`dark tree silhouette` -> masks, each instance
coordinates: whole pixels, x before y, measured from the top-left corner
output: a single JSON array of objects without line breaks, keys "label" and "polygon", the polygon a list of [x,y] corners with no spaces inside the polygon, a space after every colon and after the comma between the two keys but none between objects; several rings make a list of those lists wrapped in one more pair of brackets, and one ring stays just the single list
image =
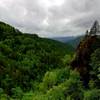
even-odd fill
[{"label": "dark tree silhouette", "polygon": [[93,25],[90,31],[90,35],[94,35],[93,36],[98,34],[100,31],[99,27],[100,29],[99,24],[100,23],[96,20]]}]

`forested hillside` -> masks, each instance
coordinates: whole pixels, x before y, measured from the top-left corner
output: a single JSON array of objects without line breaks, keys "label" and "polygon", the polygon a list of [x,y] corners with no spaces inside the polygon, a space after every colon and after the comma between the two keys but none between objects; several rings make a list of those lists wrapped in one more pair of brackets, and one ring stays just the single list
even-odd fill
[{"label": "forested hillside", "polygon": [[[1,22],[0,23],[0,100],[100,100],[100,37],[96,34],[98,30],[96,25],[99,23],[94,24],[89,33],[84,36],[78,46],[76,51],[74,51],[73,47],[68,44],[66,44],[45,38],[40,38],[38,35],[34,34],[25,34],[21,32],[13,27],[5,23]],[[83,77],[85,76],[89,75],[87,82],[87,77]]]},{"label": "forested hillside", "polygon": [[0,23],[0,87],[3,92],[8,95],[11,96],[13,95],[13,89],[19,88],[23,91],[29,91],[35,87],[33,85],[35,81],[39,81],[38,82],[42,80],[42,78],[46,72],[56,68],[62,68],[63,66],[62,59],[66,53],[70,53],[71,54],[73,53],[73,49],[70,45],[66,45],[62,43],[52,40],[38,37],[36,34],[24,34],[18,30],[11,26],[5,23],[1,22]]}]

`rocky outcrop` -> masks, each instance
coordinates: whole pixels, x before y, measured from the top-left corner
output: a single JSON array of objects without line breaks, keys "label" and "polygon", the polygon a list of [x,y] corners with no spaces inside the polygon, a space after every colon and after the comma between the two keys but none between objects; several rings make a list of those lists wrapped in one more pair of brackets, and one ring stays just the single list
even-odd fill
[{"label": "rocky outcrop", "polygon": [[[84,82],[85,86],[88,82],[89,80],[89,72],[91,69],[90,65],[89,67],[90,58],[91,54],[99,47],[100,47],[100,40],[98,35],[96,34],[98,30],[96,25],[98,25],[96,21],[88,34],[87,32],[88,32],[87,30],[86,35],[83,39],[79,44],[76,50],[76,54],[75,57],[71,63],[72,69],[73,69],[77,70],[80,74],[81,77]],[[94,35],[93,33],[94,31]]]}]

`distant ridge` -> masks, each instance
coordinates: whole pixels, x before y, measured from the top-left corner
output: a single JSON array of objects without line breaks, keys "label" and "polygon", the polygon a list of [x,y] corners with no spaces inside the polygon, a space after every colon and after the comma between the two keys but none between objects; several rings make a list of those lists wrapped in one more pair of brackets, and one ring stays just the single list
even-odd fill
[{"label": "distant ridge", "polygon": [[51,39],[59,41],[65,43],[71,40],[75,39],[75,37],[73,36],[67,36],[65,37],[52,37]]}]

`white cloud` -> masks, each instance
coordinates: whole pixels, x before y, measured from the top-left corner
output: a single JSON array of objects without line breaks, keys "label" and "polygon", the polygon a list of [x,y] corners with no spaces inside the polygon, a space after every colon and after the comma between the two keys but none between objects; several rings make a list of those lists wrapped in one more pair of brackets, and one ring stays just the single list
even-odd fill
[{"label": "white cloud", "polygon": [[98,0],[82,0],[84,1],[78,0],[0,0],[0,20],[8,23],[16,27],[25,32],[32,33],[37,33],[41,36],[47,36],[45,37],[51,36],[49,37],[56,36],[75,35],[84,33],[86,29],[88,29],[95,19],[100,20],[100,12],[99,14],[100,8],[100,1]]}]

